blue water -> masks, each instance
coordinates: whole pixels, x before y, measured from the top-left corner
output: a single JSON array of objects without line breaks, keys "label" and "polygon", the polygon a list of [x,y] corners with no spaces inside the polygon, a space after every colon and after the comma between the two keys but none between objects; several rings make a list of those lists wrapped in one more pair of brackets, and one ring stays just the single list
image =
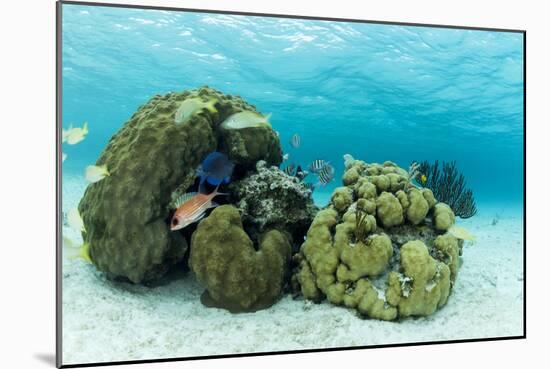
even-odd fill
[{"label": "blue water", "polygon": [[[64,5],[62,53],[63,125],[89,123],[90,135],[78,145],[63,147],[69,158],[64,162],[64,171],[81,173],[86,165],[94,163],[109,139],[135,111],[153,95],[195,88],[206,84],[227,93],[240,95],[264,113],[272,113],[271,121],[292,161],[304,164],[318,158],[331,161],[336,169],[336,180],[324,189],[326,194],[340,184],[343,167],[342,155],[347,153],[369,162],[394,161],[406,169],[412,160],[456,160],[479,202],[523,205],[523,39],[520,33],[465,30],[206,14],[68,5]],[[295,132],[301,136],[301,148],[292,149],[288,141]]]}]

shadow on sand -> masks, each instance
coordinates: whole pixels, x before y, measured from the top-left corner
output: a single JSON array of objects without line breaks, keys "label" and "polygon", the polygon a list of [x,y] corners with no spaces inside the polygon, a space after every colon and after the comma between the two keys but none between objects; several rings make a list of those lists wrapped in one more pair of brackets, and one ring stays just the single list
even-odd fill
[{"label": "shadow on sand", "polygon": [[56,365],[56,361],[55,354],[49,353],[35,353],[34,356],[34,358],[40,361],[53,367],[57,366]]}]

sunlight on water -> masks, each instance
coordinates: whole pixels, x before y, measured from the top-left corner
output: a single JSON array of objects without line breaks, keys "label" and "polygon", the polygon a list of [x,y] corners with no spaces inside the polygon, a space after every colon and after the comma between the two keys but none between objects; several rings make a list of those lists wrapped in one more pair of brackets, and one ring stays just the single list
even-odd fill
[{"label": "sunlight on water", "polygon": [[[320,158],[331,161],[336,167],[336,180],[326,187],[326,195],[339,184],[343,169],[342,155],[347,153],[370,162],[391,160],[406,168],[412,160],[456,160],[479,200],[504,201],[521,201],[523,188],[523,47],[522,34],[466,30],[236,16],[65,5],[63,22],[63,121],[65,126],[89,121],[91,134],[80,146],[67,148],[66,171],[78,171],[96,159],[109,139],[135,111],[153,95],[195,88],[206,84],[226,93],[240,95],[265,114],[272,113],[271,121],[292,161],[307,166],[312,160]],[[302,143],[299,149],[292,149],[288,141],[294,133],[300,134]]]}]

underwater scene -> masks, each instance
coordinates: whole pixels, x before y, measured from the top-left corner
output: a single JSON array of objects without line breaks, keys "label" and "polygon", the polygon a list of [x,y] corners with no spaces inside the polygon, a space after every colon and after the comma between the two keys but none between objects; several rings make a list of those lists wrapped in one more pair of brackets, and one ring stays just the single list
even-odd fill
[{"label": "underwater scene", "polygon": [[523,336],[524,272],[524,116],[523,33],[449,28],[62,4],[61,26],[61,120],[60,125],[61,221],[62,364],[76,364],[270,352]]}]

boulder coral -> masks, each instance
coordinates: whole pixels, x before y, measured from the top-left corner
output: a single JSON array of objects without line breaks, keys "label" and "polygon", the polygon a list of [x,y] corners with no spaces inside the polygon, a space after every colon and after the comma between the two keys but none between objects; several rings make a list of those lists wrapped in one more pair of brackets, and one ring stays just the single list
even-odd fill
[{"label": "boulder coral", "polygon": [[227,309],[232,312],[253,311],[271,306],[280,296],[288,273],[291,254],[291,246],[286,234],[277,230],[269,230],[260,237],[258,250],[254,249],[254,244],[244,230],[238,210],[233,205],[222,205],[214,210],[210,215],[199,224],[192,237],[189,264],[199,283],[206,288],[201,300],[205,305]]},{"label": "boulder coral", "polygon": [[[215,150],[225,152],[236,165],[246,170],[253,167],[257,160],[264,160],[270,165],[278,165],[283,160],[279,140],[274,130],[267,126],[249,128],[227,133],[220,124],[233,113],[245,110],[256,111],[254,107],[237,96],[226,95],[207,86],[194,90],[155,96],[137,110],[110,140],[98,159],[95,165],[106,165],[112,174],[100,182],[89,185],[79,205],[79,210],[87,230],[83,235],[84,240],[90,244],[90,257],[97,268],[113,276],[126,278],[136,283],[152,280],[163,275],[171,265],[182,260],[188,247],[188,240],[181,232],[170,232],[167,222],[171,212],[170,205],[174,191],[184,192],[195,182],[196,168],[209,153]],[[194,98],[201,99],[205,102],[215,100],[215,112],[205,109],[196,113],[184,123],[175,123],[175,115],[182,102]]]},{"label": "boulder coral", "polygon": [[446,232],[454,222],[454,214],[446,204],[437,202],[432,192],[411,182],[408,172],[391,162],[369,164],[362,161],[348,159],[345,172],[342,179],[344,186],[336,189],[328,206],[317,214],[298,253],[293,258],[297,266],[292,279],[292,286],[307,299],[319,302],[326,298],[331,303],[355,309],[362,316],[385,320],[393,320],[410,316],[425,316],[431,314],[446,303],[456,279],[460,263],[459,257],[463,241]]}]

